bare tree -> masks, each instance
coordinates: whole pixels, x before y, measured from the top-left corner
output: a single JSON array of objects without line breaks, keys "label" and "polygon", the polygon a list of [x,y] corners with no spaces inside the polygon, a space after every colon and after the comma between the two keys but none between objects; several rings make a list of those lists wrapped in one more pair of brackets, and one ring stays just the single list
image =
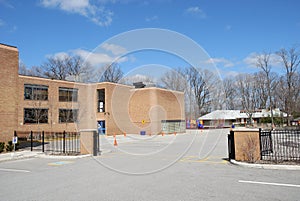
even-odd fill
[{"label": "bare tree", "polygon": [[180,91],[185,91],[187,85],[186,78],[183,73],[181,69],[179,68],[176,69],[168,71],[162,76],[161,81],[164,87],[171,90]]},{"label": "bare tree", "polygon": [[65,79],[69,80],[81,82],[89,82],[90,80],[91,75],[93,74],[93,70],[90,64],[82,59],[82,57],[78,56],[71,56],[73,57],[69,57],[66,61],[66,63],[68,71],[68,77]]},{"label": "bare tree", "polygon": [[186,69],[186,73],[188,85],[190,89],[190,95],[193,95],[195,99],[196,105],[198,110],[195,114],[195,116],[201,115],[206,113],[209,112],[210,108],[210,103],[211,103],[209,90],[208,87],[206,80],[208,80],[209,79],[205,79],[205,75],[204,71],[200,71],[200,70],[193,67],[190,67]]},{"label": "bare tree", "polygon": [[117,83],[122,79],[123,75],[123,73],[121,69],[118,64],[114,63],[107,66],[106,66],[104,71],[100,79],[100,82],[110,82]]},{"label": "bare tree", "polygon": [[297,70],[300,63],[300,54],[298,50],[294,47],[289,49],[288,50],[283,48],[278,51],[277,54],[281,59],[282,62],[284,66],[285,72],[285,83],[286,87],[287,95],[284,101],[285,106],[285,110],[288,116],[288,125],[290,125],[290,119],[293,109],[293,108],[296,104],[296,99],[297,95],[296,90],[297,92],[297,77],[296,79],[297,74]]},{"label": "bare tree", "polygon": [[[271,119],[272,127],[274,127],[273,107],[272,97],[271,78],[271,72],[270,57],[271,53],[268,53],[264,52],[264,53],[257,56],[256,66],[261,69],[264,74],[264,78],[266,79],[266,85],[267,93],[269,101],[269,106],[271,115]],[[260,83],[264,83],[263,81]]]},{"label": "bare tree", "polygon": [[60,57],[58,57],[52,56],[47,59],[47,63],[46,61],[42,66],[45,72],[44,75],[49,78],[54,79],[62,80],[66,80],[66,79],[69,74],[68,64],[66,63],[70,62],[67,60],[71,59],[68,57],[70,56],[64,55]]},{"label": "bare tree", "polygon": [[91,66],[80,57],[78,56],[72,56],[65,54],[64,55],[56,56],[49,57],[46,62],[42,65],[43,73],[44,71],[44,76],[48,78],[62,80],[67,80],[84,82],[83,75],[88,73],[91,68]]},{"label": "bare tree", "polygon": [[154,79],[151,77],[145,75],[137,74],[133,76],[122,77],[122,78],[119,82],[119,83],[127,85],[133,85],[133,83],[140,82],[146,83],[147,84],[151,83],[155,83]]},{"label": "bare tree", "polygon": [[19,73],[20,75],[33,76],[40,77],[44,77],[44,73],[42,68],[37,66],[33,66],[30,68],[27,67],[24,63],[20,62],[19,65]]},{"label": "bare tree", "polygon": [[19,62],[19,72],[17,72],[21,75],[27,75],[28,71],[27,67],[26,66],[23,62]]},{"label": "bare tree", "polygon": [[249,123],[252,124],[252,118],[253,114],[258,107],[257,108],[258,98],[257,91],[255,90],[256,88],[256,83],[253,78],[253,75],[249,74],[239,74],[237,78],[237,88],[238,92],[240,95],[242,106],[249,119]]},{"label": "bare tree", "polygon": [[236,105],[235,101],[237,97],[237,92],[235,86],[235,78],[225,78],[223,81],[224,91],[226,99],[225,104],[226,102],[226,109],[231,110],[236,109]]}]

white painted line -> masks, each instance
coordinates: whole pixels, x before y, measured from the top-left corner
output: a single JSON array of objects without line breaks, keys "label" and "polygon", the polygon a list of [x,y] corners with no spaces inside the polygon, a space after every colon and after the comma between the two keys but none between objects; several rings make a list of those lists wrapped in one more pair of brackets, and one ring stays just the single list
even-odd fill
[{"label": "white painted line", "polygon": [[280,186],[291,187],[295,187],[300,188],[300,185],[291,184],[277,183],[262,182],[254,181],[248,181],[240,180],[237,182],[244,183],[256,184],[267,185]]},{"label": "white painted line", "polygon": [[28,173],[31,171],[26,170],[14,169],[0,168],[0,171],[13,172],[19,172]]}]

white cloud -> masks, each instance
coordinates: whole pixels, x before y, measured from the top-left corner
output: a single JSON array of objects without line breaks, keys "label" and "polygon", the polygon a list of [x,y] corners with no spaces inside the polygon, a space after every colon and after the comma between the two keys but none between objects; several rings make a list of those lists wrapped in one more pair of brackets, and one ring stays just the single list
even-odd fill
[{"label": "white cloud", "polygon": [[93,66],[99,66],[112,63],[114,62],[121,63],[126,61],[129,59],[126,57],[111,56],[107,54],[103,53],[96,53],[85,50],[79,49],[76,50],[73,50],[74,54],[80,56]]},{"label": "white cloud", "polygon": [[185,10],[186,13],[194,15],[199,17],[203,19],[206,18],[206,13],[201,9],[197,6],[193,7],[190,7]]},{"label": "white cloud", "polygon": [[120,55],[125,53],[128,51],[125,48],[114,44],[104,43],[105,44],[101,45],[101,48],[105,50],[106,51],[108,51],[115,55]]},{"label": "white cloud", "polygon": [[0,0],[0,5],[2,5],[8,8],[14,9],[13,8],[15,7],[13,5],[6,0]]},{"label": "white cloud", "polygon": [[153,21],[158,20],[158,17],[159,16],[155,15],[151,17],[147,17],[146,20],[145,18],[146,22],[150,22]]},{"label": "white cloud", "polygon": [[100,53],[93,53],[85,50],[79,49],[74,51],[75,54],[81,56],[83,58],[92,65],[94,66],[98,66],[98,65],[110,63],[114,61],[114,58],[106,54]]},{"label": "white cloud", "polygon": [[128,61],[134,61],[135,58],[129,55],[122,56],[128,51],[123,47],[115,44],[107,43],[103,43],[100,47],[95,50],[97,51],[90,51],[78,48],[79,49],[75,49],[64,52],[59,52],[54,54],[48,55],[46,55],[47,59],[49,57],[63,58],[62,59],[67,56],[72,56],[76,55],[81,57],[84,60],[90,64],[95,67],[103,66],[107,64],[110,64],[114,62],[116,63],[120,63]]},{"label": "white cloud", "polygon": [[62,10],[71,13],[73,13],[81,15],[87,18],[96,24],[100,26],[109,26],[112,22],[112,20],[113,12],[98,4],[99,5],[93,4],[91,4],[89,0],[41,0],[41,4],[43,7],[50,8],[54,8]]},{"label": "white cloud", "polygon": [[[242,61],[250,67],[257,68],[256,64],[257,62],[257,57],[261,54],[254,52],[252,53],[251,53]],[[278,67],[282,64],[281,63],[279,56],[273,53],[271,54],[270,55],[269,62],[270,66],[277,67]]]},{"label": "white cloud", "polygon": [[205,62],[211,64],[217,64],[215,65],[220,64],[221,64],[225,67],[233,67],[234,65],[234,63],[229,60],[228,60],[224,58],[211,58]]}]

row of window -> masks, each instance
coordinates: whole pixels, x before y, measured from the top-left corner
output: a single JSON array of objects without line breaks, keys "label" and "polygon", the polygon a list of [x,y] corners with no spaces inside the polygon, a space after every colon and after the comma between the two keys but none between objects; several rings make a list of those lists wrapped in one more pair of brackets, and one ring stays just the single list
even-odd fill
[{"label": "row of window", "polygon": [[[24,87],[24,99],[27,100],[36,100],[47,101],[48,99],[48,86],[43,85],[39,85],[25,84]],[[69,88],[59,87],[59,101],[62,102],[77,102],[78,98],[78,89],[73,88]]]},{"label": "row of window", "polygon": [[[48,123],[48,109],[40,108],[24,108],[24,124],[41,124]],[[78,109],[59,109],[59,123],[72,123],[77,122],[78,114]]]}]

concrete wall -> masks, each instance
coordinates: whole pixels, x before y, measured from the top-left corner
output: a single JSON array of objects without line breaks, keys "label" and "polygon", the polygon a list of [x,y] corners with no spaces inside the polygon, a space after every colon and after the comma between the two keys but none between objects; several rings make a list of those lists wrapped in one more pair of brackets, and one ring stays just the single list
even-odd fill
[{"label": "concrete wall", "polygon": [[240,129],[233,129],[234,133],[235,151],[235,160],[240,161],[254,162],[260,160],[260,149],[259,130],[257,129],[244,129],[238,130]]}]

